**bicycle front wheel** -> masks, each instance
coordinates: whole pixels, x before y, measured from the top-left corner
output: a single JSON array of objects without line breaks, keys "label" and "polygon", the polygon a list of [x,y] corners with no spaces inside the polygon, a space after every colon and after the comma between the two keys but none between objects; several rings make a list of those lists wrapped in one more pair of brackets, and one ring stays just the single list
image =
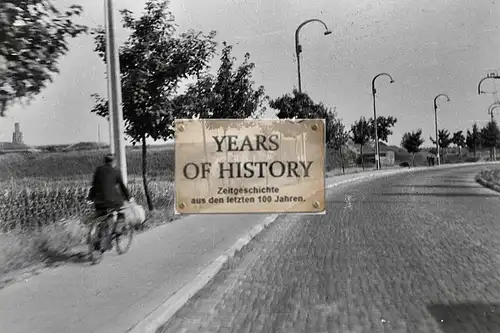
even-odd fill
[{"label": "bicycle front wheel", "polygon": [[131,224],[126,221],[118,221],[116,225],[114,230],[115,234],[116,248],[119,255],[127,253],[131,246],[134,233],[134,229]]},{"label": "bicycle front wheel", "polygon": [[96,264],[100,262],[102,258],[102,254],[100,250],[96,249],[96,245],[100,243],[98,224],[93,222],[89,228],[87,239],[88,247],[90,262],[91,260],[92,264]]}]

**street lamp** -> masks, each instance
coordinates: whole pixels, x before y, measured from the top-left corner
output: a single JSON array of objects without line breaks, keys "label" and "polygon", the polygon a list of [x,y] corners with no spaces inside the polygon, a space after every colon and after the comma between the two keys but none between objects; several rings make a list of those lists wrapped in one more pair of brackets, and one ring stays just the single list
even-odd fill
[{"label": "street lamp", "polygon": [[325,28],[325,30],[324,35],[328,35],[332,33],[324,22],[318,19],[309,19],[300,24],[296,30],[295,35],[295,45],[297,61],[298,77],[298,90],[300,94],[302,92],[301,83],[301,77],[300,58],[300,54],[302,51],[302,47],[299,43],[299,33],[302,27],[307,24],[311,22],[318,22],[322,24]]},{"label": "street lamp", "polygon": [[488,115],[489,113],[491,117],[491,121],[495,120],[494,119],[494,116],[493,111],[498,108],[500,108],[500,102],[495,102],[489,106],[488,111]]},{"label": "street lamp", "polygon": [[495,74],[490,74],[488,75],[479,81],[478,86],[478,95],[482,94],[480,93],[486,93],[480,89],[482,82],[488,79],[500,79],[500,76],[499,76]]},{"label": "street lamp", "polygon": [[378,121],[376,111],[376,97],[375,81],[378,77],[382,76],[386,76],[389,77],[390,81],[391,84],[395,82],[392,77],[392,76],[386,73],[380,73],[373,78],[372,83],[372,92],[373,102],[374,122],[375,138],[375,142],[376,154],[375,158],[376,162],[376,168],[378,171],[381,167],[380,158],[378,134]]},{"label": "street lamp", "polygon": [[439,94],[434,98],[434,102],[435,120],[435,137],[436,143],[437,161],[437,165],[440,165],[440,155],[439,146],[438,129],[437,110],[437,99],[442,96],[447,98],[447,102],[451,101],[450,100],[450,98],[445,94]]}]

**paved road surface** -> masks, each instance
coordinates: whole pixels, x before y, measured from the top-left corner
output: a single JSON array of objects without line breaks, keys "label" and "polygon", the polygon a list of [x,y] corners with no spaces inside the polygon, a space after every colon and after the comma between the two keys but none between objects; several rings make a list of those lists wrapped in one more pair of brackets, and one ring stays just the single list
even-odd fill
[{"label": "paved road surface", "polygon": [[[103,333],[126,332],[158,307],[173,294],[196,276],[208,265],[265,218],[265,215],[213,215],[211,216],[192,216],[172,222],[141,234],[136,237],[129,253],[120,257],[114,252],[106,255],[103,261],[97,266],[89,266],[85,264],[68,264],[33,277],[23,282],[14,284],[0,290],[0,333]],[[327,183],[357,177],[355,174],[327,179]]]},{"label": "paved road surface", "polygon": [[410,332],[433,333],[500,332],[500,195],[474,183],[474,176],[483,168],[473,167],[456,170],[436,170],[375,180],[335,189],[329,197],[328,214],[324,216],[283,217],[262,234],[246,253],[183,309],[160,331],[164,333],[211,332],[268,333],[310,333],[339,332],[343,333]]}]

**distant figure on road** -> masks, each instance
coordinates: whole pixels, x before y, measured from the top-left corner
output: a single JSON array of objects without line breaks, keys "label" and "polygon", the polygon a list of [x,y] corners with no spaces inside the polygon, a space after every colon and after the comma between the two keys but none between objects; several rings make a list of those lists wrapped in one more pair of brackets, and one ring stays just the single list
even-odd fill
[{"label": "distant figure on road", "polygon": [[[93,202],[97,217],[105,214],[108,209],[119,209],[123,206],[125,201],[131,201],[131,196],[123,180],[120,170],[115,168],[115,157],[111,154],[105,155],[104,164],[98,166],[94,174],[91,188],[87,199]],[[107,230],[104,230],[105,235],[107,235]],[[119,186],[120,192],[118,189]]]}]

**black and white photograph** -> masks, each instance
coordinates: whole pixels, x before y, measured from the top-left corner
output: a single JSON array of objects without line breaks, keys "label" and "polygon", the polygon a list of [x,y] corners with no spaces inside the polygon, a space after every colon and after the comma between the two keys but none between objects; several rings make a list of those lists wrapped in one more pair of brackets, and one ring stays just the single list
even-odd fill
[{"label": "black and white photograph", "polygon": [[500,60],[500,2],[489,0],[0,0],[0,333],[500,333]]}]

